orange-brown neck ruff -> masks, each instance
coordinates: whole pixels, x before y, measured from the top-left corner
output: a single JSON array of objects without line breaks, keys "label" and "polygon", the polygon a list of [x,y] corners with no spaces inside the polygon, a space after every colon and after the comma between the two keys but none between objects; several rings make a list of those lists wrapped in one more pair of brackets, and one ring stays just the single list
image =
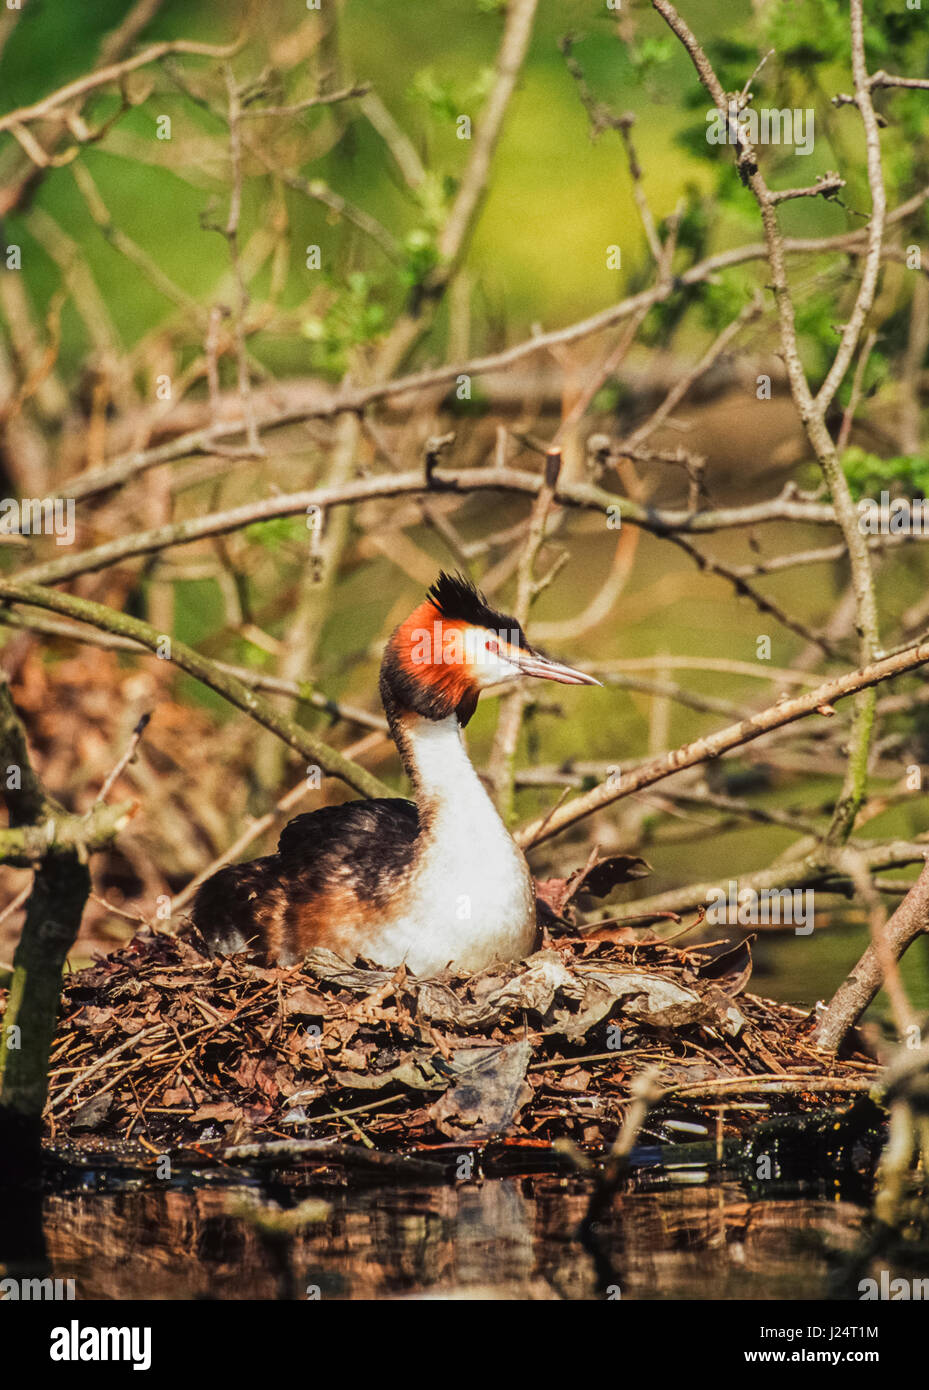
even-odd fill
[{"label": "orange-brown neck ruff", "polygon": [[479,688],[466,659],[465,634],[470,625],[461,620],[445,618],[433,602],[427,601],[420,605],[397,628],[389,640],[381,670],[381,694],[390,722],[404,712],[412,712],[433,720],[444,719],[454,712],[463,726],[468,722],[477,704]]}]

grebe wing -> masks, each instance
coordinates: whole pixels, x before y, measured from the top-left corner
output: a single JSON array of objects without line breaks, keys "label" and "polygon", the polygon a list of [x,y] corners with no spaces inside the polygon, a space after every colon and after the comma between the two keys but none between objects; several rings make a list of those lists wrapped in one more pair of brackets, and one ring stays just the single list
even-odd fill
[{"label": "grebe wing", "polygon": [[298,958],[311,942],[302,938],[300,924],[326,896],[346,891],[356,900],[380,908],[387,904],[407,876],[414,857],[420,822],[415,804],[400,798],[361,800],[296,816],[281,832],[278,853],[248,863],[228,865],[201,885],[191,909],[192,918],[212,948],[228,954],[252,945],[265,949],[272,958]]},{"label": "grebe wing", "polygon": [[302,814],[289,821],[280,835],[277,852],[284,865],[289,866],[293,860],[305,861],[329,854],[336,849],[345,849],[340,856],[348,861],[380,854],[386,859],[405,856],[404,851],[412,852],[412,846],[419,832],[419,817],[415,802],[400,798],[380,798],[355,801]]}]

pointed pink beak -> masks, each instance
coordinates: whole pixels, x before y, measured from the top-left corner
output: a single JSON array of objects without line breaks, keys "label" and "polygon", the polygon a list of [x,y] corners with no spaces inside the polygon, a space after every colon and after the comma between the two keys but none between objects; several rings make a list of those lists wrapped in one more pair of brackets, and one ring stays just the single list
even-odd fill
[{"label": "pointed pink beak", "polygon": [[520,649],[518,663],[521,674],[573,685],[599,686],[603,684],[592,676],[577,669],[556,662],[531,649]]}]

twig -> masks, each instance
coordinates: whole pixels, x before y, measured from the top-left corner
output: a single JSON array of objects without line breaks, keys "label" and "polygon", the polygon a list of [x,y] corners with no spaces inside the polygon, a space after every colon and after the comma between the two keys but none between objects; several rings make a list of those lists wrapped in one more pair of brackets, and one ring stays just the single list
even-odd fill
[{"label": "twig", "polygon": [[239,112],[239,120],[267,117],[286,117],[296,115],[311,109],[336,104],[351,99],[365,97],[372,91],[367,83],[350,86],[334,92],[322,93],[287,106],[269,107],[245,106]]},{"label": "twig", "polygon": [[793,618],[775,602],[759,592],[745,577],[723,562],[702,552],[688,540],[679,535],[669,532],[666,538],[683,550],[691,557],[702,571],[718,575],[731,583],[739,596],[748,598],[760,611],[772,617],[784,627],[819,647],[824,654],[839,660],[845,660],[845,653],[825,637],[810,630],[805,624]]},{"label": "twig", "polygon": [[247,138],[243,138],[244,147],[272,173],[289,187],[314,201],[320,202],[334,213],[351,223],[377,244],[388,258],[399,264],[403,258],[402,248],[395,238],[377,219],[336,192],[322,178],[305,179],[283,168],[270,158],[265,149]]},{"label": "twig", "polygon": [[425,169],[413,144],[384,104],[377,92],[371,89],[362,97],[359,104],[362,112],[384,142],[393,158],[407,186],[414,191],[420,189],[427,177]]},{"label": "twig", "polygon": [[752,299],[720,333],[695,365],[678,380],[653,414],[618,445],[617,453],[638,450],[672,413],[684,398],[695,382],[710,371],[743,329],[760,317],[765,303],[757,290]]},{"label": "twig", "polygon": [[131,1035],[92,1063],[89,1067],[82,1071],[51,1100],[48,1113],[53,1113],[60,1108],[67,1099],[93,1076],[108,1066],[117,1057],[129,1049],[162,1033],[167,1031],[167,1024],[160,1023]]},{"label": "twig", "polygon": [[239,226],[242,197],[242,139],[239,122],[242,113],[241,96],[230,65],[226,63],[224,70],[228,104],[227,116],[232,183],[227,221],[221,230],[226,239],[237,291],[237,308],[233,318],[233,333],[236,352],[238,393],[245,422],[246,446],[250,453],[257,457],[263,454],[256,423],[251,394],[251,385],[245,334],[245,323],[250,300],[241,260],[239,245]]},{"label": "twig", "polygon": [[183,40],[177,40],[160,42],[129,58],[96,70],[68,84],[41,100],[28,106],[18,108],[0,117],[0,132],[24,125],[30,121],[48,118],[67,102],[128,75],[129,73],[172,54],[182,54],[215,58],[230,58],[240,51],[245,41],[245,35],[241,35],[232,45],[218,46]]},{"label": "twig", "polygon": [[31,878],[6,906],[0,913],[0,924],[25,904],[32,891],[32,882]]},{"label": "twig", "polygon": [[874,1089],[876,1077],[857,1078],[786,1076],[775,1073],[742,1078],[723,1078],[711,1081],[684,1083],[666,1088],[662,1093],[662,1097],[674,1095],[701,1098],[716,1095],[755,1093],[769,1094],[824,1093],[843,1093],[868,1092]]},{"label": "twig", "polygon": [[134,757],[143,734],[151,718],[151,712],[146,712],[141,715],[134,729],[130,740],[124,752],[104,782],[96,799],[97,804],[105,803],[109,794],[119,777]]}]

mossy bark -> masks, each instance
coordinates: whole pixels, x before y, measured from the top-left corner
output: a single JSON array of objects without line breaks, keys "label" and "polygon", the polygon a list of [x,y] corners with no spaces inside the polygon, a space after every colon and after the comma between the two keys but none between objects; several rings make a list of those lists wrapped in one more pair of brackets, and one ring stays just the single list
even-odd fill
[{"label": "mossy bark", "polygon": [[5,1152],[7,1136],[37,1135],[47,1093],[48,1060],[57,1020],[62,971],[67,954],[76,939],[90,887],[89,868],[72,854],[47,859],[37,871],[19,944],[13,959],[14,972],[0,1039],[0,1155]]},{"label": "mossy bark", "polygon": [[[42,1117],[47,1093],[48,1059],[57,1021],[62,968],[77,935],[90,886],[85,847],[75,844],[63,849],[43,834],[44,857],[39,858],[20,941],[14,956],[14,973],[0,1034],[0,1179],[15,1182],[37,1174]],[[30,763],[25,735],[7,686],[0,683],[0,760],[4,765],[3,785],[11,829],[3,834],[14,839],[35,829],[35,822],[53,823],[62,810],[45,792]]]}]

